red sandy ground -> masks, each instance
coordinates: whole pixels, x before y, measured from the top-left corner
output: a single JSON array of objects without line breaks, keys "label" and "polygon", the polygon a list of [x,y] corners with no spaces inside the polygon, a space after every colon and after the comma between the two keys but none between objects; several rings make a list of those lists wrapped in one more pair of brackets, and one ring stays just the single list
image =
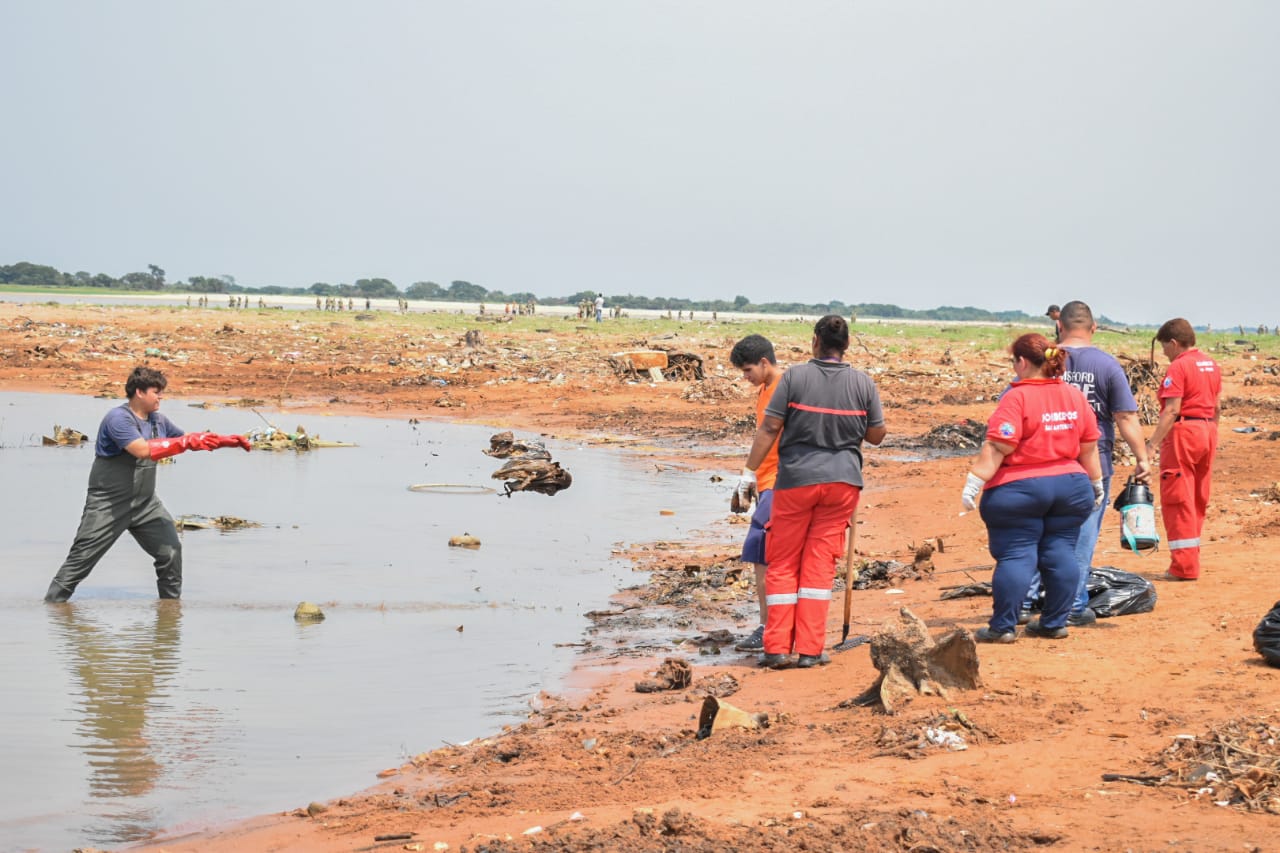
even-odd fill
[{"label": "red sandy ground", "polygon": [[[1268,549],[1280,526],[1276,503],[1256,496],[1280,480],[1277,381],[1246,354],[1222,354],[1226,404],[1200,583],[1158,584],[1160,600],[1154,613],[1104,620],[1059,642],[1022,637],[1011,646],[979,646],[983,689],[915,700],[896,716],[839,704],[862,692],[876,677],[866,646],[834,654],[831,666],[806,671],[757,669],[753,656],[693,657],[693,689],[640,695],[632,688],[661,658],[587,656],[567,698],[544,695],[527,723],[492,737],[423,754],[365,792],[197,835],[158,839],[145,849],[172,851],[435,849],[464,850],[1022,850],[1261,850],[1275,847],[1280,817],[1218,806],[1186,789],[1101,781],[1102,773],[1158,774],[1157,760],[1177,734],[1201,735],[1230,719],[1274,715],[1280,700],[1280,671],[1267,668],[1252,648],[1250,632],[1280,594],[1280,573]],[[626,320],[600,326],[540,318],[481,324],[486,344],[469,354],[459,332],[434,330],[423,317],[151,308],[134,309],[0,304],[0,389],[118,394],[124,375],[151,347],[164,352],[171,393],[188,398],[236,399],[393,417],[444,417],[612,441],[641,438],[661,456],[735,476],[751,430],[747,390],[727,362],[728,349],[745,331],[732,325],[669,325],[675,336],[647,343]],[[958,496],[968,458],[896,462],[890,448],[869,452],[868,486],[859,515],[857,549],[863,558],[909,560],[916,543],[941,536],[946,550],[933,558],[938,571],[988,564],[984,527],[975,514],[958,517]],[[876,367],[892,438],[917,437],[948,420],[985,419],[1008,373],[1000,356],[962,351],[947,365],[940,345],[919,344],[888,355],[892,337],[870,337],[849,358],[860,367]],[[905,604],[936,630],[984,625],[990,599],[939,600],[939,587],[967,581],[957,572],[906,583],[900,596],[875,588],[854,593],[854,633],[871,633]],[[627,385],[615,377],[604,355],[657,342],[704,356],[710,380]],[[731,704],[771,716],[769,728],[694,739],[702,679],[728,674],[740,685]],[[958,709],[975,725],[967,751],[915,748],[923,726]],[[742,527],[726,526],[723,540],[649,553],[670,565],[708,568],[733,553]],[[1114,520],[1108,520],[1095,561],[1156,578],[1166,566],[1164,553],[1142,558],[1119,550]],[[799,324],[775,339],[784,363],[805,359],[810,329]],[[697,631],[710,630],[715,609],[688,611]],[[829,622],[831,644],[840,639],[840,594]],[[749,613],[749,591],[735,585],[737,613]]]}]

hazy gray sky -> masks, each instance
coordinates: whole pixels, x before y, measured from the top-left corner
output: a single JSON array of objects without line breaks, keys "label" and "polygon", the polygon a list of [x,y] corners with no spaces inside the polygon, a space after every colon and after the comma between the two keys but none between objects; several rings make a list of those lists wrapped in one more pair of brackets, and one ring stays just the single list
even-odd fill
[{"label": "hazy gray sky", "polygon": [[0,264],[24,260],[117,275],[159,264],[172,279],[231,273],[243,285],[303,286],[385,276],[395,282],[468,280],[492,289],[563,296],[580,290],[705,298],[895,303],[912,309],[961,304],[1042,313],[1046,304],[1080,297],[1116,320],[1155,323],[1176,315],[1217,325],[1280,323],[1280,3],[1272,1],[988,2],[681,0],[421,0],[182,0],[0,0]]}]

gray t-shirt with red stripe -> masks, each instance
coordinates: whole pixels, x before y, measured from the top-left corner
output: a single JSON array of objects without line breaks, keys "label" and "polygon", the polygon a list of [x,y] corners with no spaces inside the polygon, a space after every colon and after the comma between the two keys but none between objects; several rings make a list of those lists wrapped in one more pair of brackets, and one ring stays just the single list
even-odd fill
[{"label": "gray t-shirt with red stripe", "polygon": [[883,426],[884,418],[877,388],[870,376],[846,363],[815,360],[792,367],[784,373],[766,411],[767,415],[784,419],[784,426],[779,442],[779,470],[775,489],[840,482],[862,487],[862,443],[869,427]]}]

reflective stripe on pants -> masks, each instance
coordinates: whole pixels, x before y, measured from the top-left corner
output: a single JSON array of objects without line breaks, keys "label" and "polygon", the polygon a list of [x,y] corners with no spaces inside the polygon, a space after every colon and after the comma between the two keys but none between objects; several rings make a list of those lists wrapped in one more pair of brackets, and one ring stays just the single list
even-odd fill
[{"label": "reflective stripe on pants", "polygon": [[1161,444],[1160,457],[1160,487],[1161,509],[1170,556],[1169,573],[1179,577],[1193,579],[1200,576],[1200,542],[1211,490],[1211,469],[1217,442],[1217,424],[1213,421],[1188,420],[1177,422]]},{"label": "reflective stripe on pants", "polygon": [[764,650],[770,654],[787,654],[793,650],[802,655],[820,655],[825,645],[826,627],[836,560],[844,551],[844,534],[860,494],[860,488],[844,483],[826,483],[774,491],[773,508],[766,545],[768,565],[765,582],[768,614],[764,636]]}]

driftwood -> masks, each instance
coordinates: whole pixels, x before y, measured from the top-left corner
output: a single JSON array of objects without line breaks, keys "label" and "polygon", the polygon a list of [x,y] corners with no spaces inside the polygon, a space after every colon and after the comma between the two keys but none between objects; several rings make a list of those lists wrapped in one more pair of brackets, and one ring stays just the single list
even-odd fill
[{"label": "driftwood", "polygon": [[898,622],[886,622],[871,641],[871,660],[880,674],[876,682],[854,702],[858,704],[872,704],[877,700],[887,713],[895,713],[916,695],[936,695],[947,699],[952,689],[975,689],[982,686],[975,641],[971,633],[963,628],[954,628],[935,640],[929,634],[925,623],[905,607],[900,610]]}]

